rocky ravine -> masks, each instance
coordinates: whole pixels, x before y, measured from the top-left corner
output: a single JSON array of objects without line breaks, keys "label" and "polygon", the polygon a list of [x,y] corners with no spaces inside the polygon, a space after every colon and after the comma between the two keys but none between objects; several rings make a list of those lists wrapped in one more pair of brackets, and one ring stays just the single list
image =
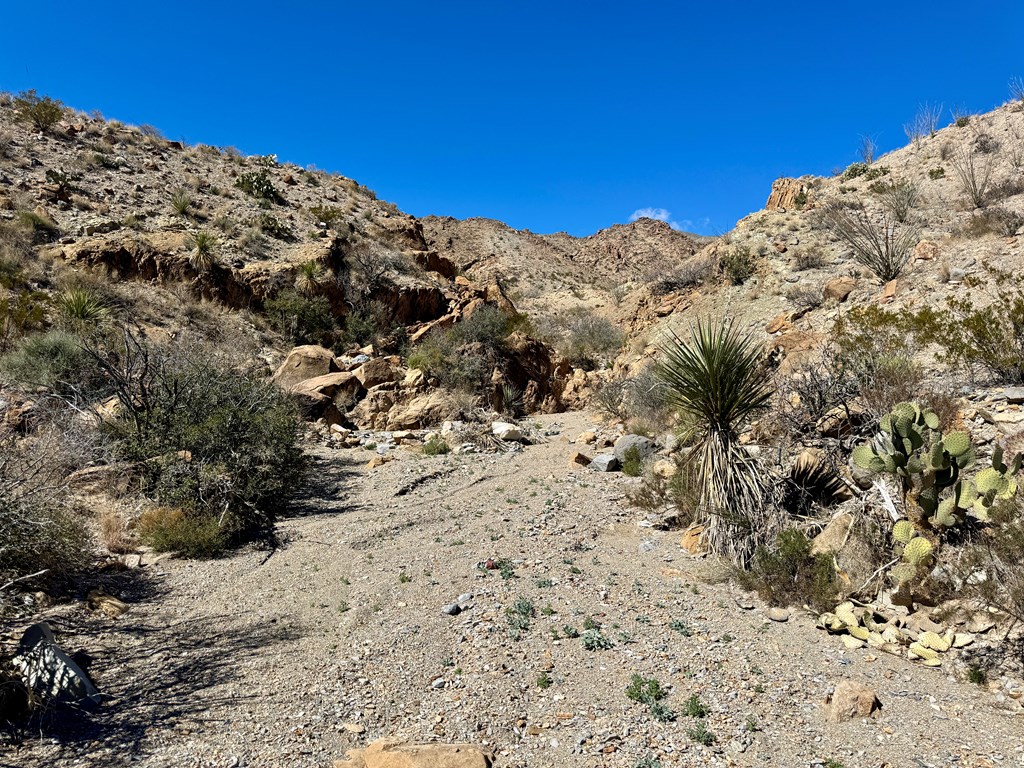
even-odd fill
[{"label": "rocky ravine", "polygon": [[[166,560],[99,576],[81,591],[100,586],[130,603],[128,613],[110,619],[76,604],[43,612],[67,647],[87,652],[99,688],[113,696],[86,728],[67,725],[63,743],[37,737],[0,756],[0,764],[24,766],[329,766],[349,749],[383,738],[486,744],[497,753],[497,766],[633,766],[650,754],[666,765],[809,766],[963,766],[1024,765],[1020,720],[999,702],[1003,695],[887,654],[846,649],[797,610],[784,622],[770,621],[763,607],[741,608],[723,570],[680,549],[680,533],[654,530],[623,499],[634,479],[569,466],[570,440],[591,427],[590,416],[574,413],[538,417],[531,424],[539,442],[518,451],[429,457],[399,446],[390,462],[369,470],[367,450],[311,446],[317,462],[314,482],[296,516],[279,524],[282,546],[215,561]],[[872,717],[828,723],[824,699],[845,678],[870,685],[883,705]],[[624,693],[634,673],[658,680],[670,692],[663,703],[679,715],[674,722],[659,722]],[[571,633],[596,624],[612,647],[588,651]],[[685,714],[692,694],[708,707],[703,720]],[[716,741],[706,746],[693,741],[701,723]]]}]

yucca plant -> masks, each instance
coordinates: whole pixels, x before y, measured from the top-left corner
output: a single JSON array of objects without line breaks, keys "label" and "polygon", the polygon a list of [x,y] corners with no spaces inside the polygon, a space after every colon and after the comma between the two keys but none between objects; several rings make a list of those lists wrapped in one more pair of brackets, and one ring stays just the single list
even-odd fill
[{"label": "yucca plant", "polygon": [[683,421],[693,425],[694,445],[686,460],[696,481],[697,506],[694,522],[705,525],[704,540],[711,551],[732,557],[740,566],[746,564],[759,543],[773,536],[772,514],[767,491],[767,479],[759,463],[739,442],[739,427],[769,405],[772,394],[771,384],[763,369],[761,348],[750,335],[741,333],[731,319],[719,322],[697,321],[686,341],[672,333],[662,347],[662,359],[655,368],[656,375],[665,383],[668,403],[677,410]]},{"label": "yucca plant", "polygon": [[299,265],[295,281],[295,289],[301,294],[308,297],[314,294],[320,289],[324,282],[326,275],[326,271],[322,263],[316,260],[310,260]]},{"label": "yucca plant", "polygon": [[205,273],[213,266],[216,260],[217,240],[213,234],[205,230],[201,230],[189,235],[188,242],[191,249],[189,261],[193,268],[200,273]]},{"label": "yucca plant", "polygon": [[91,291],[85,288],[69,288],[60,293],[57,298],[56,304],[62,318],[65,322],[87,326],[98,326],[107,320],[110,315],[110,308],[98,297]]},{"label": "yucca plant", "polygon": [[185,189],[179,189],[172,192],[170,199],[170,204],[173,211],[178,215],[184,217],[188,216],[193,206],[193,198]]}]

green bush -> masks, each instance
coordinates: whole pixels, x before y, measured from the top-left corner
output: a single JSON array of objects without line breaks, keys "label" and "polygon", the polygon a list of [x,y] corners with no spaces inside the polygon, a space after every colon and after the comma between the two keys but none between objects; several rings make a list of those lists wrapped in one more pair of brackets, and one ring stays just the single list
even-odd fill
[{"label": "green bush", "polygon": [[408,358],[409,366],[422,369],[429,376],[437,378],[445,388],[473,391],[479,389],[488,379],[509,334],[519,320],[504,313],[494,307],[486,306],[476,311],[469,317],[445,330],[432,333],[418,345]]},{"label": "green bush", "polygon": [[450,448],[444,440],[435,436],[423,444],[422,451],[424,455],[433,456],[446,454],[450,452]]},{"label": "green bush", "polygon": [[640,449],[635,445],[629,447],[624,454],[621,471],[627,476],[636,477],[640,476],[643,472],[643,458]]},{"label": "green bush", "polygon": [[295,344],[313,344],[330,345],[337,327],[329,301],[325,296],[304,296],[293,290],[285,290],[265,303],[265,312],[273,328]]},{"label": "green bush", "polygon": [[62,103],[47,96],[39,97],[35,90],[31,89],[23,92],[16,96],[13,103],[19,120],[29,123],[42,133],[48,133],[63,117]]},{"label": "green bush", "polygon": [[596,315],[590,308],[574,308],[558,318],[562,333],[555,343],[559,350],[573,366],[587,370],[595,369],[618,351],[622,344],[623,335],[609,319]]},{"label": "green bush", "polygon": [[253,221],[253,226],[263,233],[278,240],[289,241],[293,239],[294,235],[290,227],[282,223],[270,213],[262,213]]},{"label": "green bush", "polygon": [[721,266],[724,274],[732,285],[741,285],[754,275],[756,268],[756,261],[748,247],[734,247],[726,251],[721,258]]},{"label": "green bush", "polygon": [[101,365],[86,348],[81,337],[63,330],[53,330],[24,337],[12,352],[0,360],[0,369],[14,382],[27,387],[43,387],[57,395],[78,402],[90,402],[110,393],[110,383],[104,375]]},{"label": "green bush", "polygon": [[223,553],[229,542],[226,534],[220,525],[216,516],[205,512],[189,513],[177,508],[157,507],[144,513],[140,518],[138,525],[138,533],[143,541],[158,551],[173,551],[185,557],[201,559],[215,557]]},{"label": "green bush", "polygon": [[118,419],[107,427],[117,456],[137,463],[143,492],[160,505],[181,509],[189,519],[215,518],[225,537],[235,540],[270,534],[275,517],[284,510],[302,482],[305,463],[299,443],[299,422],[295,404],[270,383],[235,372],[208,349],[184,345],[172,351],[146,345],[126,334],[124,353],[104,360],[106,373],[114,381],[120,405]]},{"label": "green bush", "polygon": [[43,329],[48,296],[44,293],[30,290],[20,290],[13,294],[0,298],[0,354],[6,354],[17,339],[29,333]]},{"label": "green bush", "polygon": [[811,541],[799,529],[788,529],[780,533],[772,547],[759,547],[753,560],[751,569],[746,578],[766,601],[774,605],[807,604],[817,611],[829,610],[834,607],[839,591],[838,579],[831,556],[827,554],[811,555]]}]

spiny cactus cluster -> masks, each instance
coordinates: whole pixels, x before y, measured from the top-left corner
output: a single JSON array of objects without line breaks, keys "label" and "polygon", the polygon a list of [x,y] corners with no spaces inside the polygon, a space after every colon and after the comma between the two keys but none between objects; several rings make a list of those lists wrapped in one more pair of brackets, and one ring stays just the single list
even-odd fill
[{"label": "spiny cactus cluster", "polygon": [[930,540],[920,535],[911,522],[907,520],[900,520],[894,525],[892,534],[895,542],[902,547],[902,562],[893,567],[891,572],[895,579],[901,584],[912,581],[920,571],[931,563],[934,547]]},{"label": "spiny cactus cluster", "polygon": [[[904,402],[896,405],[891,412],[881,419],[879,432],[871,442],[856,447],[851,457],[856,465],[873,472],[892,474],[900,478],[906,502],[916,501],[927,524],[933,528],[943,529],[962,523],[968,514],[982,521],[987,521],[991,507],[997,499],[1013,498],[1017,488],[1014,476],[1020,469],[1022,456],[1018,453],[1008,466],[1002,462],[1002,449],[996,448],[993,454],[991,467],[981,470],[973,480],[960,477],[962,472],[972,467],[976,460],[976,451],[967,432],[958,431],[942,434],[937,414],[915,403]],[[952,489],[952,494],[943,499],[942,494],[947,489]]]}]

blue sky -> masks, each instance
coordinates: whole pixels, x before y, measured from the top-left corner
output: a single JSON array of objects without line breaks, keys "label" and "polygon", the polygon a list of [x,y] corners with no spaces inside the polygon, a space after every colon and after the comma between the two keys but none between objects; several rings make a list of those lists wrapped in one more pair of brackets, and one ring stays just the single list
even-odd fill
[{"label": "blue sky", "polygon": [[827,172],[856,160],[860,135],[873,135],[884,150],[905,144],[902,127],[925,102],[983,112],[1008,99],[1008,80],[1024,76],[1024,2],[897,2],[883,4],[763,2],[379,2],[177,2],[12,3],[4,10],[5,32],[0,55],[0,90],[34,88],[76,107],[128,122],[154,124],[169,138],[227,146],[343,173],[414,215],[487,216],[538,232],[591,233],[649,209],[685,228],[709,234],[729,230],[740,217],[762,207],[776,176]]}]

